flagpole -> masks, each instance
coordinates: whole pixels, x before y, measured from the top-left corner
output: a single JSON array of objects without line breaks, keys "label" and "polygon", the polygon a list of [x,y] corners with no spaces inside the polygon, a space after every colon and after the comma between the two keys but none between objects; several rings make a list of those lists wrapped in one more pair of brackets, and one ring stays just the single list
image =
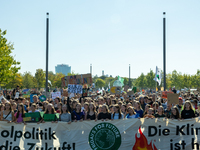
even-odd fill
[{"label": "flagpole", "polygon": [[46,87],[45,85],[46,91],[46,95],[47,97],[47,92],[50,92],[46,90],[48,90],[48,51],[49,37],[49,13],[47,13],[46,16]]},{"label": "flagpole", "polygon": [[[157,81],[154,83],[156,84],[155,87],[156,87],[155,92],[155,114],[156,112],[156,101],[157,93],[156,95],[157,87]],[[156,65],[156,75],[158,71],[158,69]]]},{"label": "flagpole", "polygon": [[166,19],[165,16],[165,12],[163,12],[163,66],[164,80],[164,92],[166,89],[166,34],[165,29],[166,31],[165,26],[166,22],[165,24]]}]

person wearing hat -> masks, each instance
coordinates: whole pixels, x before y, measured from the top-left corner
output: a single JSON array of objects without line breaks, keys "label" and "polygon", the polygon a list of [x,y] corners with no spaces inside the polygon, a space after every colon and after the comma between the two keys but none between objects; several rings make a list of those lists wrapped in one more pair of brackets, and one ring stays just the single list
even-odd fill
[{"label": "person wearing hat", "polygon": [[183,106],[183,101],[182,97],[179,97],[179,104],[176,105],[179,111],[180,114]]}]

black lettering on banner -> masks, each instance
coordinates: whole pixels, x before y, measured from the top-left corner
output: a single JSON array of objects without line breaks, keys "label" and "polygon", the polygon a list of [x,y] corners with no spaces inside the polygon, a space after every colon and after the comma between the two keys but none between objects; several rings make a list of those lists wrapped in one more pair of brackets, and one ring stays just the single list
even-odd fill
[{"label": "black lettering on banner", "polygon": [[30,146],[28,150],[32,150],[35,145],[35,143],[27,143],[27,145],[31,145]]},{"label": "black lettering on banner", "polygon": [[166,136],[169,135],[170,131],[169,129],[163,129],[162,134]]},{"label": "black lettering on banner", "polygon": [[12,149],[15,150],[20,150],[20,147],[18,146],[16,146]]},{"label": "black lettering on banner", "polygon": [[[151,137],[156,135],[157,133],[157,128],[154,126],[148,126],[148,136]],[[153,131],[151,129],[154,129],[154,134]]]},{"label": "black lettering on banner", "polygon": [[24,134],[24,137],[27,139],[31,138],[31,133],[28,131],[27,130]]},{"label": "black lettering on banner", "polygon": [[35,139],[34,133],[35,131],[35,127],[33,127],[32,134],[32,139]]},{"label": "black lettering on banner", "polygon": [[1,136],[5,138],[9,136],[9,131],[8,130],[4,130],[1,132]]},{"label": "black lettering on banner", "polygon": [[51,132],[51,128],[49,128],[49,139],[50,141],[52,137],[52,139],[56,139],[55,136],[55,132],[56,134],[55,130],[52,134]]},{"label": "black lettering on banner", "polygon": [[176,126],[176,135],[179,135],[179,131],[182,135],[184,135],[186,134],[182,131],[185,126],[184,124],[181,128],[178,126]]},{"label": "black lettering on banner", "polygon": [[[192,138],[192,144],[191,142],[192,148],[193,149],[199,150],[199,144],[198,143],[194,143],[194,138]],[[196,148],[195,146],[196,144]]]},{"label": "black lettering on banner", "polygon": [[[16,141],[17,138],[21,138],[22,136],[22,131],[15,131],[14,137],[14,141]],[[18,136],[18,134],[19,134],[19,135]]]},{"label": "black lettering on banner", "polygon": [[0,145],[0,150],[3,150],[3,148],[6,150],[8,150],[8,141],[6,141],[6,144],[1,146]]}]

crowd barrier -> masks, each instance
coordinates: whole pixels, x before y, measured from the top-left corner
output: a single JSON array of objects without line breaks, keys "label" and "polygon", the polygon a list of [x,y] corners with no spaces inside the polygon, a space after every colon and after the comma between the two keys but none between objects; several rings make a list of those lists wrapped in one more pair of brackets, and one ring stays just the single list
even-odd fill
[{"label": "crowd barrier", "polygon": [[186,150],[199,149],[200,137],[200,123],[199,118],[197,118],[186,120],[155,119],[146,119],[143,118],[139,119],[133,119],[101,121],[93,121],[73,122],[70,124],[64,123],[66,122],[50,123],[50,122],[38,124],[34,123],[28,123],[27,125],[21,124],[9,123],[1,121],[0,124],[0,150],[92,150],[140,150],[175,150],[184,149]]}]

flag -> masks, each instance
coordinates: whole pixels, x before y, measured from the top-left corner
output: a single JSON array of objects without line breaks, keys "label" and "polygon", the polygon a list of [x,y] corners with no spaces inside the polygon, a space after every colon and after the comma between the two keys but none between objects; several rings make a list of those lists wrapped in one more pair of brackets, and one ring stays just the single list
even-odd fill
[{"label": "flag", "polygon": [[118,79],[122,84],[123,87],[124,85],[124,79],[119,76],[118,75]]},{"label": "flag", "polygon": [[110,90],[110,81],[108,85],[108,86]]},{"label": "flag", "polygon": [[156,72],[154,80],[157,82],[158,82],[159,85],[161,85],[161,71],[156,65]]}]

